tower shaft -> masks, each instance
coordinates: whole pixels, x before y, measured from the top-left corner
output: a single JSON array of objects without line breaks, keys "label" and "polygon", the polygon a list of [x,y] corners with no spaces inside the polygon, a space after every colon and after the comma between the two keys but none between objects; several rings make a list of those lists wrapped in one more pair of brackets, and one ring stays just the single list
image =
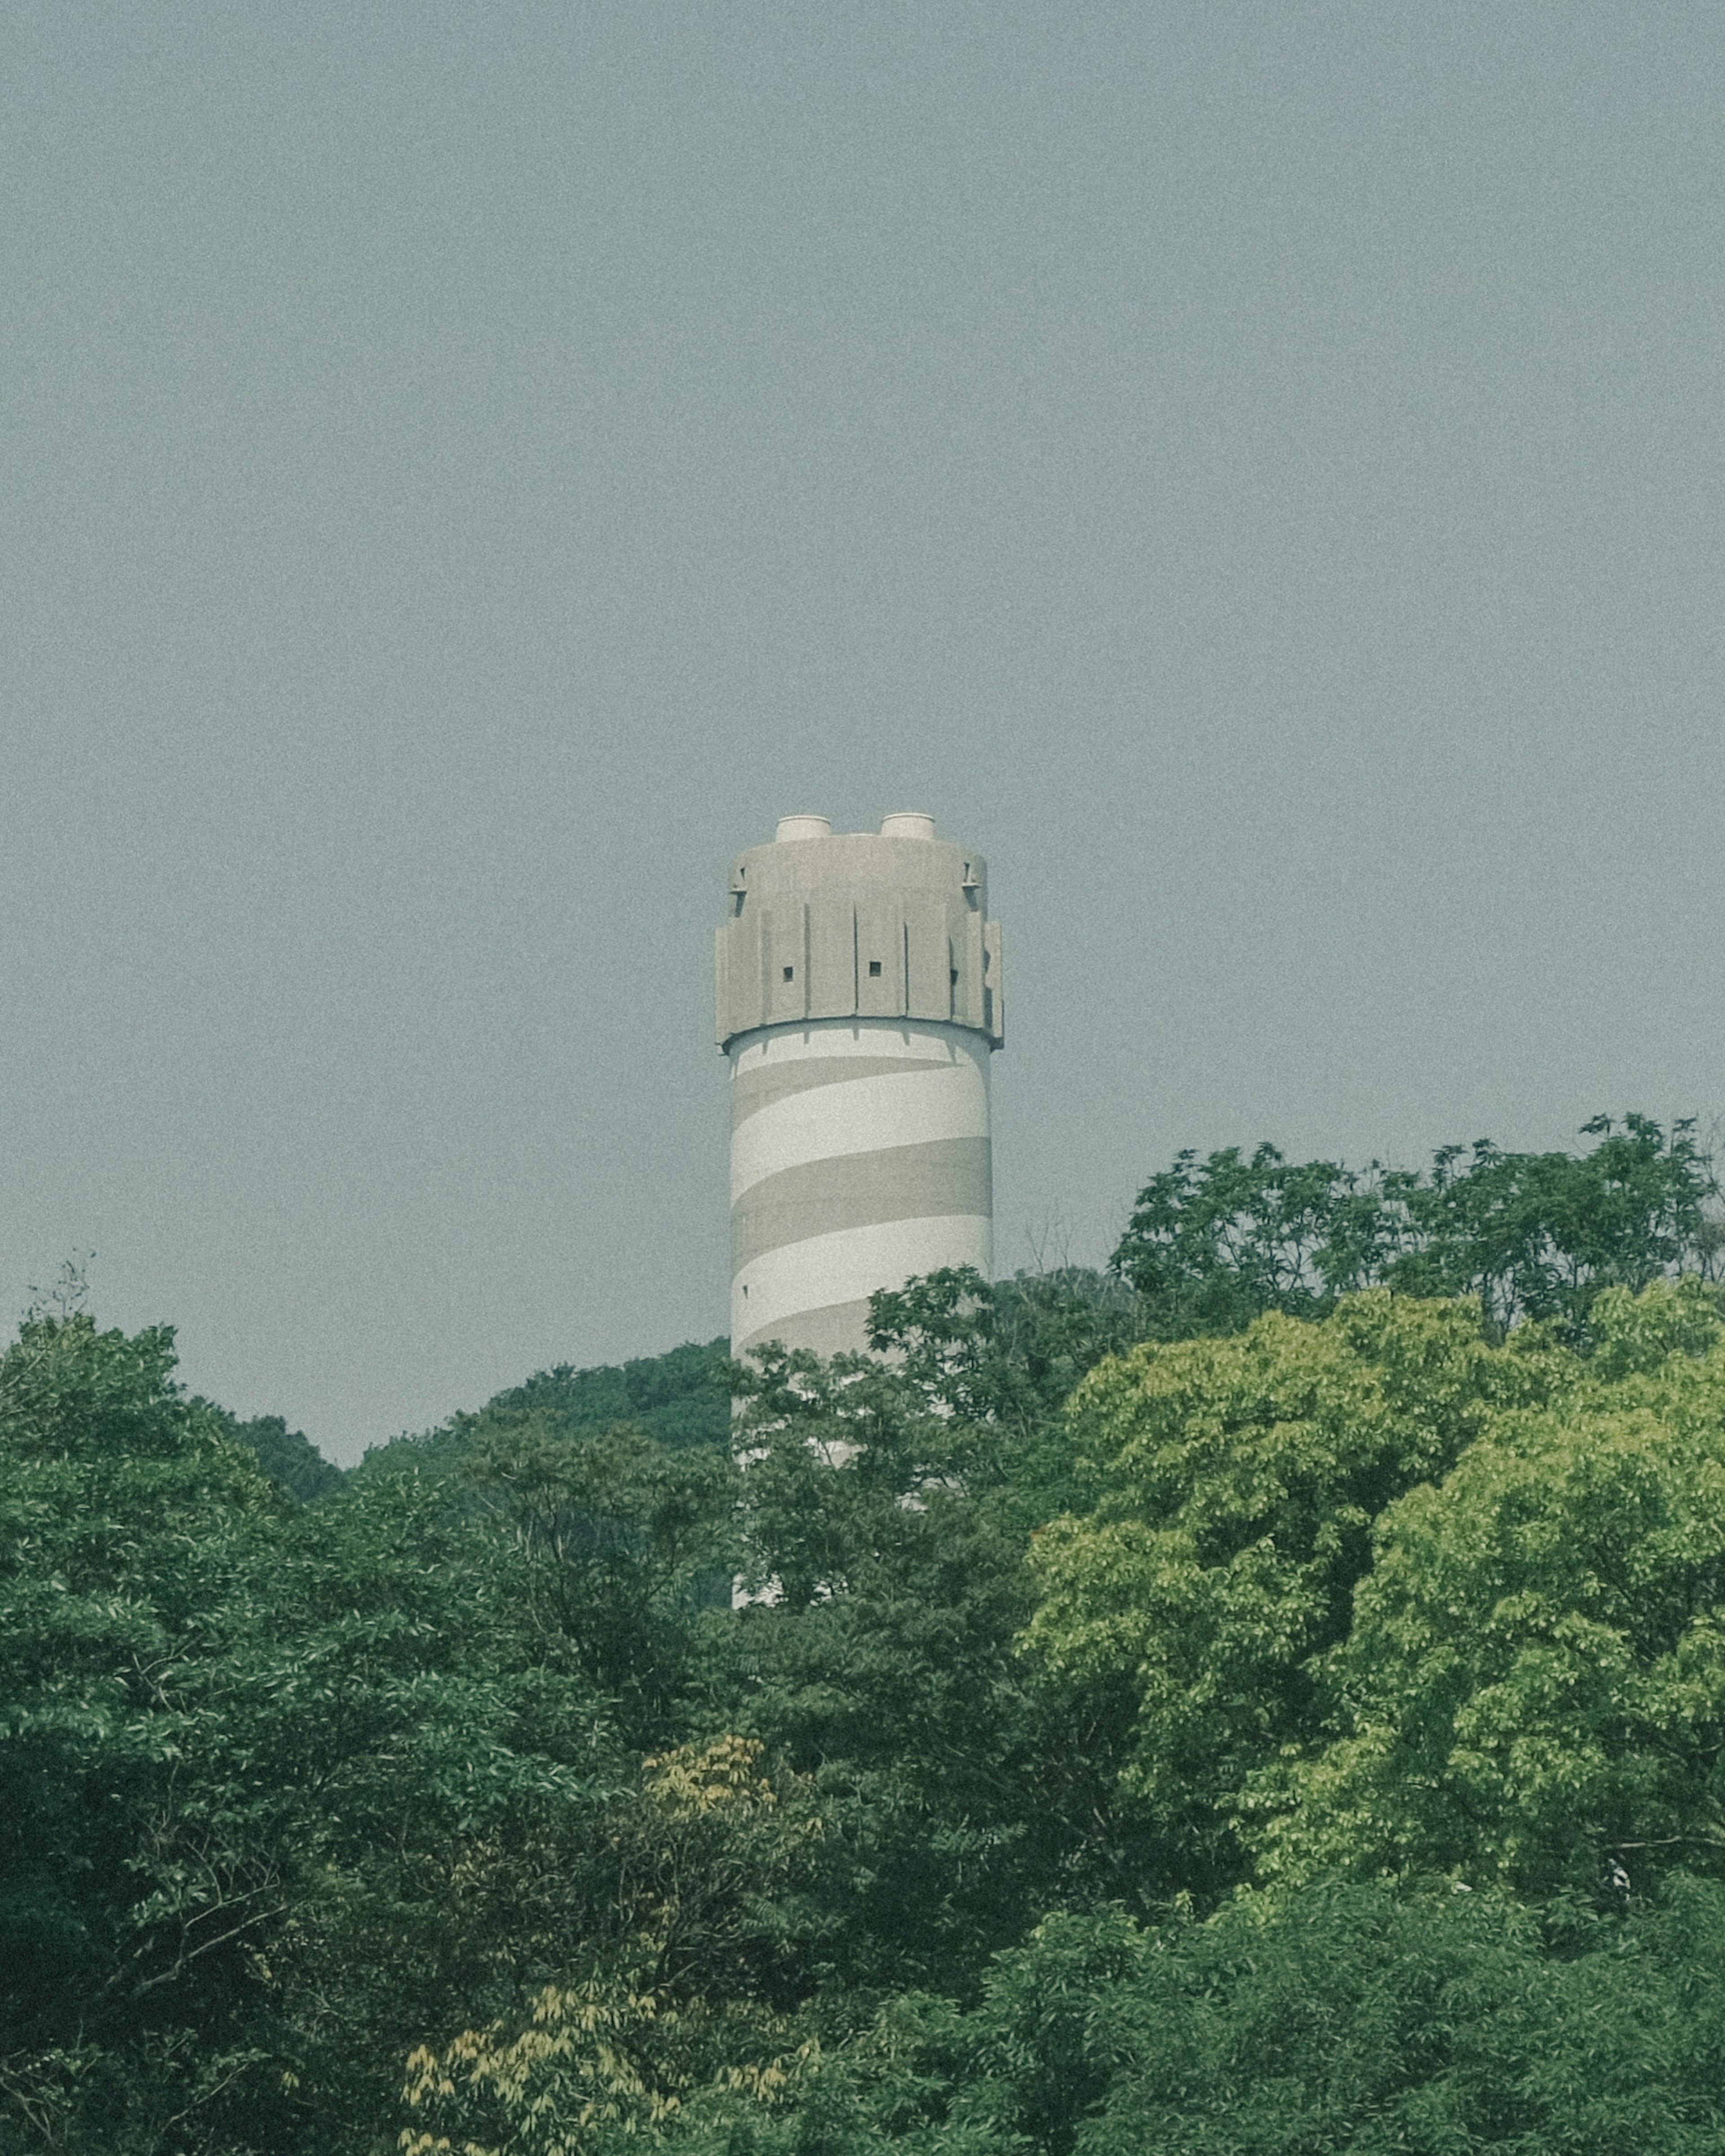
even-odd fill
[{"label": "tower shaft", "polygon": [[988,1058],[1004,1037],[1000,935],[986,914],[986,865],[978,853],[936,838],[932,819],[900,815],[875,834],[832,835],[824,819],[785,819],[773,844],[750,849],[732,865],[730,916],[718,930],[716,1034],[730,1064],[732,1106],[732,1349],[737,1353],[773,1339],[824,1354],[865,1347],[869,1294],[944,1266],[970,1265],[988,1275],[993,1258]]}]

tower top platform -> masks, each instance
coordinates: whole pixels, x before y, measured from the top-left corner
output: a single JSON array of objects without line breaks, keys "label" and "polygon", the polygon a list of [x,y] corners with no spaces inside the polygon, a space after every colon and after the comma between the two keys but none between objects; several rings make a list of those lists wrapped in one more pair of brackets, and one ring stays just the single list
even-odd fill
[{"label": "tower top platform", "polygon": [[1004,1044],[1004,1006],[999,925],[987,919],[986,862],[978,851],[937,837],[932,817],[900,811],[885,818],[880,833],[834,834],[825,817],[801,814],[781,819],[775,840],[741,853],[730,870],[728,917],[717,930],[716,1040],[726,1050],[737,1036],[766,1027],[829,1019],[918,1020],[954,1024],[985,1035],[991,1049]]}]

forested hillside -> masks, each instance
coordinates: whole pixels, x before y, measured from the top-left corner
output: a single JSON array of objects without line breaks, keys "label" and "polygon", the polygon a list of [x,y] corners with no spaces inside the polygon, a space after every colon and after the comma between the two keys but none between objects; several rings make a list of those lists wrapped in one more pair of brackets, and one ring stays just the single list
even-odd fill
[{"label": "forested hillside", "polygon": [[1422,1173],[1287,1163],[1269,1147],[1184,1157],[1144,1186],[1112,1265],[987,1282],[947,1273],[875,1299],[874,1354],[728,1364],[720,1342],[603,1370],[554,1369],[340,1477],[276,1418],[244,1424],[177,1385],[170,1332],[123,1337],[76,1308],[31,1315],[1,1362],[0,2148],[139,2156],[680,2150],[691,2156],[1066,2156],[1725,2150],[1725,1348],[1717,1187],[1693,1133],[1630,1117],[1571,1155],[1445,1148]]}]

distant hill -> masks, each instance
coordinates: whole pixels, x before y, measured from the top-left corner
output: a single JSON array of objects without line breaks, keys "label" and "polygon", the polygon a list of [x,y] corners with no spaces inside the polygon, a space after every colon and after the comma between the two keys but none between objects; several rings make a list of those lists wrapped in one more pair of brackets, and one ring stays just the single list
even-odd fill
[{"label": "distant hill", "polygon": [[301,1431],[290,1430],[280,1415],[264,1415],[243,1421],[225,1410],[218,1409],[232,1435],[254,1450],[263,1469],[300,1502],[307,1503],[341,1484],[344,1471],[324,1456]]},{"label": "distant hill", "polygon": [[459,1414],[437,1429],[369,1449],[359,1473],[410,1446],[427,1467],[440,1467],[453,1461],[488,1419],[539,1410],[569,1435],[602,1431],[622,1422],[635,1425],[673,1449],[726,1441],[730,1431],[732,1404],[721,1374],[729,1358],[729,1340],[722,1336],[705,1344],[686,1343],[661,1355],[582,1368],[561,1364],[495,1394],[477,1414]]},{"label": "distant hill", "polygon": [[560,1364],[493,1397],[484,1413],[547,1410],[571,1433],[603,1430],[620,1422],[631,1422],[673,1447],[726,1441],[731,1424],[730,1400],[719,1377],[729,1358],[729,1342],[722,1337],[703,1345],[686,1343],[657,1357],[638,1358],[617,1365],[578,1369]]}]

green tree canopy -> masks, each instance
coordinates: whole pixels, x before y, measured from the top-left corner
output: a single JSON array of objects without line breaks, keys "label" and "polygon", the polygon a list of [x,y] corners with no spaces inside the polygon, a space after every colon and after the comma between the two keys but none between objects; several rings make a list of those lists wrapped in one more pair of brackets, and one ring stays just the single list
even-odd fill
[{"label": "green tree canopy", "polygon": [[1615,1876],[1640,1882],[1671,1861],[1725,1870],[1725,1335],[1712,1291],[1687,1284],[1603,1293],[1594,1306],[1597,1351],[1559,1399],[1495,1414],[1445,1477],[1405,1493],[1378,1519],[1374,1566],[1359,1586],[1351,1630],[1330,1652],[1321,1676],[1336,1740],[1298,1763],[1275,1835],[1275,1867],[1284,1875],[1428,1869],[1502,1879],[1535,1893]]},{"label": "green tree canopy", "polygon": [[405,1462],[331,1507],[295,1507],[219,1414],[182,1396],[165,1327],[129,1338],[80,1316],[32,1320],[0,1363],[0,1891],[8,1948],[0,1962],[1,2090],[44,2138],[82,2133],[92,2150],[287,2147],[357,2105],[379,2115],[404,2046],[432,2019],[532,1965],[531,1922],[487,1928],[484,1880],[506,1854],[591,1811],[619,1774],[604,1704],[583,1672],[533,1635],[517,1553]]},{"label": "green tree canopy", "polygon": [[1712,1266],[1711,1173],[1690,1135],[1630,1117],[1580,1157],[1446,1151],[1420,1176],[1219,1152],[1149,1185],[1116,1267],[990,1282],[955,1270],[874,1298],[871,1353],[830,1360],[770,1349],[738,1370],[716,1342],[604,1370],[553,1369],[331,1482],[278,1418],[244,1424],[177,1386],[171,1334],[104,1332],[69,1304],[28,1322],[0,1372],[0,2156],[310,2156],[448,2144],[517,2156],[660,2147],[697,2156],[1077,2156],[1178,2148],[1204,2156],[1314,2156],[1336,2149],[1718,2152],[1725,1831],[1725,1348]]},{"label": "green tree canopy", "polygon": [[1670,1128],[1633,1112],[1617,1123],[1602,1115],[1583,1127],[1598,1143],[1586,1154],[1505,1152],[1488,1140],[1440,1148],[1425,1172],[1372,1165],[1362,1173],[1327,1161],[1291,1164],[1271,1145],[1182,1155],[1143,1188],[1111,1263],[1143,1298],[1142,1332],[1167,1339],[1236,1330],[1271,1309],[1306,1317],[1322,1315],[1340,1295],[1379,1284],[1420,1296],[1479,1296],[1493,1337],[1527,1318],[1557,1320],[1572,1339],[1584,1341],[1593,1298],[1613,1285],[1639,1291],[1655,1279],[1681,1272],[1713,1277],[1725,1245],[1714,1168],[1687,1121]]},{"label": "green tree canopy", "polygon": [[306,1504],[341,1486],[342,1471],[321,1453],[301,1431],[290,1430],[284,1418],[268,1414],[242,1420],[213,1407],[210,1411],[221,1415],[234,1438],[253,1450],[264,1472],[298,1502]]},{"label": "green tree canopy", "polygon": [[1166,1888],[1213,1892],[1245,1874],[1254,1836],[1247,1811],[1256,1776],[1286,1748],[1310,1745],[1322,1727],[1314,1660],[1348,1635],[1354,1589],[1370,1567],[1373,1523],[1394,1498],[1446,1472],[1497,1413],[1560,1398],[1576,1378],[1575,1358],[1531,1329],[1500,1348],[1482,1337],[1476,1306],[1414,1301],[1378,1289],[1345,1300],[1321,1323],[1271,1314],[1227,1338],[1145,1345],[1099,1366],[1074,1394],[1068,1423],[1100,1491],[1093,1511],[1050,1522],[1033,1541],[1031,1563],[1042,1591],[1027,1644],[1047,1681],[1066,1691],[1114,1699],[1130,1730],[1122,1774],[1158,1845]]}]

